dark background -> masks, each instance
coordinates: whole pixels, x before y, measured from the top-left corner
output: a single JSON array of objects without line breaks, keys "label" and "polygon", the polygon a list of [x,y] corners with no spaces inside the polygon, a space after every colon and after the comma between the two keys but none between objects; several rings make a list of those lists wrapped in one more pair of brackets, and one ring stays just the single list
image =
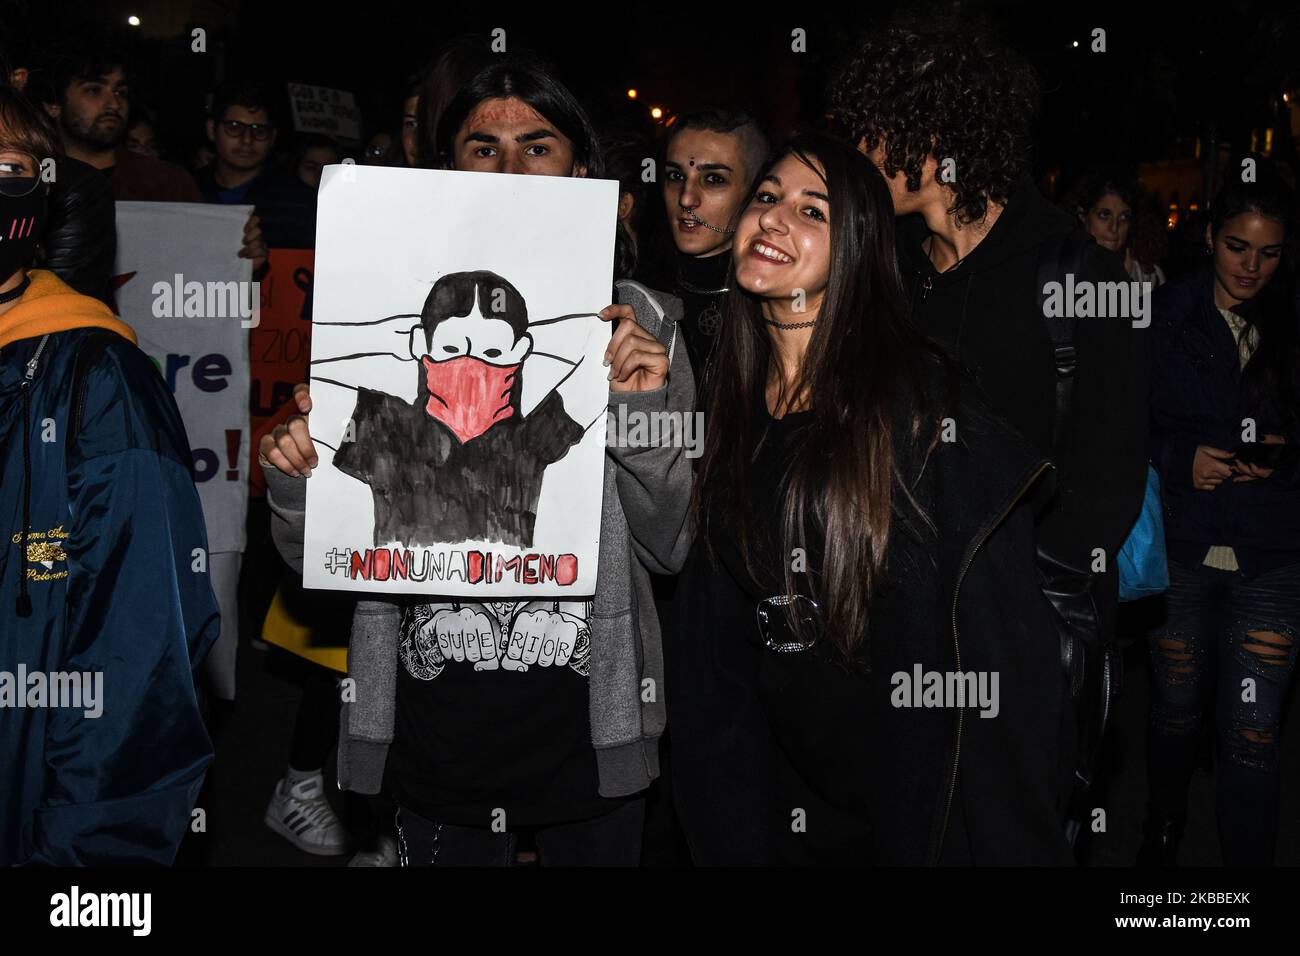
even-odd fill
[{"label": "dark background", "polygon": [[[356,93],[367,136],[380,128],[396,128],[409,76],[431,59],[440,43],[459,34],[505,29],[508,50],[531,49],[554,60],[562,76],[596,114],[660,106],[667,117],[707,101],[740,102],[755,106],[778,134],[818,117],[826,75],[843,49],[861,30],[903,14],[944,15],[993,27],[1036,66],[1044,88],[1035,165],[1045,188],[1054,193],[1080,169],[1102,161],[1140,166],[1146,188],[1181,207],[1203,200],[1204,184],[1189,184],[1186,173],[1206,177],[1228,151],[1252,148],[1293,159],[1300,112],[1282,98],[1300,87],[1300,4],[1239,0],[1197,7],[1190,4],[995,2],[877,3],[849,6],[805,4],[773,12],[737,4],[619,2],[586,6],[539,2],[523,8],[501,3],[404,3],[382,0],[338,4],[260,0],[0,0],[8,46],[32,55],[66,35],[91,31],[115,37],[134,57],[133,101],[156,110],[169,158],[182,159],[201,136],[205,94],[226,75],[253,74],[282,90],[288,81],[330,86]],[[189,32],[197,26],[207,31],[207,53],[191,53]],[[791,29],[806,30],[807,53],[791,52]],[[1106,52],[1090,51],[1094,28],[1106,30]],[[640,92],[634,105],[625,98],[629,87]]]},{"label": "dark background", "polygon": [[[1182,4],[1002,2],[882,3],[845,8],[799,3],[776,13],[732,3],[719,12],[703,3],[612,3],[597,7],[535,3],[528,13],[480,0],[453,5],[372,0],[335,5],[277,0],[0,0],[0,53],[32,65],[61,38],[90,31],[113,36],[134,60],[132,103],[153,109],[168,158],[183,162],[201,138],[206,95],[224,78],[252,74],[281,90],[289,82],[325,85],[355,93],[367,134],[397,127],[409,76],[432,58],[441,43],[460,34],[505,29],[508,50],[531,49],[554,60],[562,77],[597,115],[659,106],[668,118],[707,101],[733,102],[754,107],[778,135],[820,116],[827,72],[860,30],[915,10],[986,22],[1029,59],[1038,71],[1043,91],[1034,164],[1044,188],[1054,196],[1083,168],[1100,163],[1127,163],[1170,210],[1171,222],[1202,204],[1216,172],[1231,151],[1255,148],[1294,165],[1300,112],[1300,4],[1231,0],[1204,7]],[[240,710],[217,736],[217,755],[201,803],[210,813],[209,834],[191,839],[181,858],[187,863],[339,866],[345,858],[309,858],[260,826],[267,799],[283,768],[300,690],[262,658],[270,652],[245,646],[240,650]],[[1139,843],[1145,786],[1142,756],[1148,680],[1141,646],[1134,645],[1098,803],[1109,808],[1109,830],[1090,836],[1083,855],[1093,865],[1131,865]],[[1209,866],[1220,863],[1213,819],[1214,778],[1202,771],[1193,780],[1183,864]],[[1300,750],[1285,747],[1278,863],[1300,863]],[[1300,734],[1294,694],[1282,727],[1284,740]],[[791,29],[806,29],[808,53],[791,52]],[[207,30],[207,53],[191,52],[190,30]],[[1090,51],[1094,28],[1106,30],[1106,53]]]}]

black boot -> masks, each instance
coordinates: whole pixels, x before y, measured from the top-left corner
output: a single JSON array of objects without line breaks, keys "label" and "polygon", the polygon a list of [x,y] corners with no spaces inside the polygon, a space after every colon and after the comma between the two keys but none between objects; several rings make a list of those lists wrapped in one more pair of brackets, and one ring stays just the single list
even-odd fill
[{"label": "black boot", "polygon": [[1149,806],[1143,826],[1144,839],[1136,860],[1136,866],[1140,868],[1172,868],[1177,866],[1178,847],[1183,833],[1184,823],[1183,815]]}]

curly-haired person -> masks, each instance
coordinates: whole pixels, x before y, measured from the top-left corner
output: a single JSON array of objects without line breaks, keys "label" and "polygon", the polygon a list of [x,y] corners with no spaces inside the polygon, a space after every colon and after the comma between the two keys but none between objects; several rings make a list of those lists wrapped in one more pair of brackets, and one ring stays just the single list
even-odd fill
[{"label": "curly-haired person", "polygon": [[[1087,238],[1065,239],[1081,228],[1077,220],[1042,197],[1031,178],[1031,125],[1038,87],[1032,69],[1013,53],[971,27],[939,24],[918,30],[896,25],[867,35],[840,68],[830,90],[831,116],[857,147],[877,164],[889,185],[898,221],[898,256],[914,323],[951,351],[979,383],[993,407],[1055,464],[1055,482],[1042,487],[1037,520],[1038,548],[1066,565],[1075,583],[1091,581],[1103,641],[1111,637],[1118,596],[1116,558],[1142,503],[1147,464],[1148,300],[1129,297],[1138,290],[1100,285],[1127,280],[1114,257]],[[1062,314],[1074,317],[1072,398],[1057,409],[1058,366],[1045,309],[1049,280],[1061,282]],[[1087,288],[1089,298],[1112,291],[1121,308],[1106,310],[1076,299]]]}]

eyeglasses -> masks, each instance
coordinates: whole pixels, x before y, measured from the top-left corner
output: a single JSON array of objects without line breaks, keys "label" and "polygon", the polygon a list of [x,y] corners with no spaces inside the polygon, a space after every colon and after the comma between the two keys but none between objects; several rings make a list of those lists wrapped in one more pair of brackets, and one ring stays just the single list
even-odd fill
[{"label": "eyeglasses", "polygon": [[34,191],[40,182],[40,165],[36,157],[29,154],[6,151],[0,155],[0,195],[12,198],[22,197]]},{"label": "eyeglasses", "polygon": [[250,133],[253,139],[260,142],[268,140],[274,131],[274,124],[268,123],[247,123],[233,119],[220,121],[219,125],[228,136],[232,138],[242,139],[246,130]]},{"label": "eyeglasses", "polygon": [[[822,618],[820,605],[813,599],[800,595],[780,595],[762,599],[757,604],[757,622],[761,645],[772,651],[783,653],[806,651],[816,646],[822,635]],[[802,632],[802,639],[796,638],[786,609],[793,604]]]}]

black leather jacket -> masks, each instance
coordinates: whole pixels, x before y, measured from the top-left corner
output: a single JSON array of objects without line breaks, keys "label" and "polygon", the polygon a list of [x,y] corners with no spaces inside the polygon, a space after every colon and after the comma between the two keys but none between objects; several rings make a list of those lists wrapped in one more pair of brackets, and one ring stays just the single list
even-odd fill
[{"label": "black leather jacket", "polygon": [[[698,541],[674,597],[675,626],[669,655],[673,737],[672,770],[677,809],[697,864],[874,863],[880,865],[1066,865],[1072,860],[1063,829],[1074,766],[1076,732],[1069,687],[1062,674],[1057,626],[1038,579],[1032,504],[1037,482],[1049,474],[1047,461],[1001,420],[995,419],[968,394],[949,402],[956,441],[940,442],[927,457],[909,434],[913,406],[901,400],[894,415],[896,466],[930,525],[901,500],[895,508],[886,574],[872,598],[871,623],[854,663],[871,666],[865,675],[828,654],[825,642],[806,654],[755,650],[753,664],[725,647],[744,647],[754,631],[754,604],[727,586],[735,571],[710,573],[703,541]],[[910,692],[899,702],[900,673],[917,689],[916,670],[924,674],[970,673],[994,689],[996,711],[916,702]],[[805,809],[808,828],[792,835],[792,810]]]},{"label": "black leather jacket", "polygon": [[53,272],[76,291],[101,300],[112,306],[109,286],[116,250],[115,208],[110,179],[94,167],[63,155],[56,160],[55,177],[49,196],[47,228],[37,258],[37,265]]},{"label": "black leather jacket", "polygon": [[[961,402],[954,414],[957,442],[940,442],[927,461],[911,449],[900,452],[899,468],[934,529],[927,529],[906,506],[896,510],[887,576],[874,597],[867,645],[871,674],[854,675],[811,654],[764,652],[757,691],[769,725],[795,770],[823,801],[865,820],[870,830],[870,861],[880,865],[1068,865],[1071,859],[1063,827],[1073,767],[1075,728],[1068,687],[1061,672],[1058,632],[1037,577],[1031,490],[1049,465],[1030,445],[976,405]],[[899,706],[897,675],[915,672],[966,673],[998,677],[996,720],[973,708]],[[896,449],[905,450],[907,414],[895,415]]]}]

